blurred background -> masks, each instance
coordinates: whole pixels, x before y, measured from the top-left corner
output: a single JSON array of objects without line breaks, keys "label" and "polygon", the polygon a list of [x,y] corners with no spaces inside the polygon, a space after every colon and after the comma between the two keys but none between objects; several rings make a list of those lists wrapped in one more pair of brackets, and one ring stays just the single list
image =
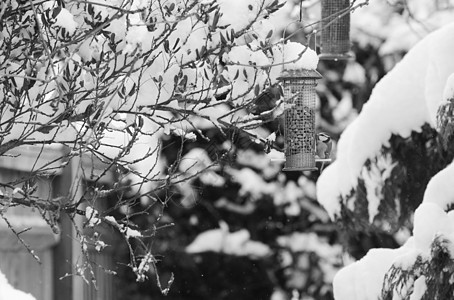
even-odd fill
[{"label": "blurred background", "polygon": [[[97,202],[99,210],[118,220],[126,220],[149,235],[142,240],[132,239],[128,245],[113,229],[101,228],[99,233],[87,232],[95,242],[104,241],[110,245],[101,253],[96,252],[99,243],[89,249],[94,264],[104,266],[95,269],[96,285],[80,281],[72,285],[68,274],[74,271],[69,257],[78,262],[73,240],[76,235],[72,230],[72,220],[61,217],[62,232],[73,232],[56,238],[51,232],[40,232],[36,244],[47,244],[37,251],[44,257],[41,270],[26,251],[17,254],[17,243],[5,236],[0,236],[15,247],[0,242],[0,267],[12,284],[43,299],[49,294],[61,299],[193,300],[333,300],[332,279],[340,268],[363,257],[369,249],[379,247],[396,248],[405,241],[410,231],[409,215],[395,216],[389,208],[387,218],[397,224],[386,223],[380,215],[372,226],[360,216],[342,215],[340,220],[334,222],[316,200],[316,181],[328,164],[317,163],[318,171],[282,172],[283,162],[268,157],[269,146],[257,140],[275,134],[277,147],[283,148],[282,125],[278,119],[265,122],[251,134],[232,126],[222,132],[213,126],[196,126],[201,130],[190,139],[169,132],[160,139],[163,169],[182,174],[182,180],[148,197],[126,199],[116,195],[110,195]],[[317,70],[322,76],[317,85],[316,132],[325,132],[333,139],[332,160],[336,159],[336,143],[343,131],[359,114],[377,82],[402,59],[409,49],[429,33],[454,19],[454,0],[374,0],[350,13],[351,58],[347,60],[320,60]],[[321,17],[321,0],[288,0],[284,6],[269,19],[275,27],[276,44],[282,37],[308,45],[319,53],[320,46],[319,21]],[[397,195],[414,207],[422,200],[423,188],[432,174],[413,161],[424,162],[425,156],[416,157],[415,149],[425,149],[432,137],[430,130],[409,141],[393,137],[391,145],[404,163],[405,177],[398,173],[398,181],[382,189],[392,198]],[[148,270],[148,280],[140,283],[129,265],[131,252],[139,259],[151,254],[154,268]],[[71,186],[72,174],[63,173],[56,180],[47,179],[39,182],[47,192],[57,194]],[[0,162],[0,177],[5,174],[13,178],[25,175],[26,170],[6,160]],[[419,184],[419,189],[409,189],[404,182]],[[280,93],[269,89],[274,102]],[[87,170],[96,169],[92,161],[87,161]],[[103,267],[117,273],[116,277],[105,273]],[[42,282],[55,282],[53,287],[43,286]],[[98,184],[107,186],[112,183],[107,180]],[[47,224],[31,224],[39,229]],[[55,274],[52,279],[39,274]],[[23,278],[40,279],[31,283]],[[119,202],[128,204],[117,209]],[[351,1],[351,5],[367,2]]]},{"label": "blurred background", "polygon": [[[218,168],[174,187],[155,198],[164,199],[170,195],[172,200],[164,206],[153,204],[146,214],[140,212],[147,203],[139,203],[123,209],[138,212],[132,221],[142,227],[162,225],[150,239],[157,260],[157,268],[160,281],[165,284],[176,274],[169,294],[164,297],[154,283],[136,283],[134,274],[125,270],[118,278],[118,299],[148,300],[165,299],[175,300],[192,299],[263,299],[280,300],[313,299],[322,300],[333,299],[331,285],[334,274],[344,265],[361,258],[372,247],[398,247],[407,231],[393,232],[378,226],[370,231],[350,223],[348,235],[340,223],[333,223],[316,199],[316,182],[320,172],[282,172],[282,162],[269,160],[265,153],[265,147],[245,132],[233,130],[223,137],[217,129],[207,128],[202,133],[212,141],[206,142],[201,139],[183,144],[181,137],[168,135],[162,140],[163,152],[167,165],[171,165],[180,157],[193,162],[196,157],[195,171],[219,160]],[[335,143],[346,126],[356,117],[369,97],[374,86],[405,54],[422,37],[452,19],[452,4],[448,1],[384,1],[373,2],[351,13],[351,38],[353,58],[349,60],[319,61],[318,70],[323,76],[317,87],[318,101],[317,132],[326,132],[334,139],[333,159],[335,159]],[[319,36],[312,41],[306,41],[305,36],[314,29],[309,24],[320,19],[320,1],[288,1],[273,20],[275,26],[292,40],[310,44],[318,49]],[[279,145],[280,122],[270,122],[261,127],[264,136],[276,131]],[[117,257],[127,256],[128,250],[120,247],[115,250]],[[301,20],[288,24],[288,20],[298,20],[301,16]]]}]

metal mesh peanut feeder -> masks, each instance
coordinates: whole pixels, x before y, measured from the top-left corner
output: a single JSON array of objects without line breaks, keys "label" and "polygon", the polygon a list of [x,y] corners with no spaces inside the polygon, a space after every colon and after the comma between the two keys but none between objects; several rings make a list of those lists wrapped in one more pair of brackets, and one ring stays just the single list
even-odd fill
[{"label": "metal mesh peanut feeder", "polygon": [[315,125],[316,103],[316,93],[315,88],[317,84],[317,80],[323,77],[315,70],[309,70],[301,69],[299,70],[284,70],[279,79],[283,83],[284,97],[284,106],[285,110],[284,117],[284,127],[285,155],[286,159],[283,171],[297,171],[316,170],[315,159]]},{"label": "metal mesh peanut feeder", "polygon": [[350,51],[351,46],[350,41],[350,11],[349,13],[350,0],[322,0],[322,22],[321,45],[321,52],[319,56],[320,59],[333,60],[342,60],[349,59],[353,56]]}]

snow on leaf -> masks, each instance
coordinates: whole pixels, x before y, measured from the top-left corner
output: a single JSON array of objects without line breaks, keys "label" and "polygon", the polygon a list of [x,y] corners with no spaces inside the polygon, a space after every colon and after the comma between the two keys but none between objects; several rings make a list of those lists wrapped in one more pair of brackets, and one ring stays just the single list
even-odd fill
[{"label": "snow on leaf", "polygon": [[409,299],[410,300],[421,300],[423,296],[427,289],[426,281],[426,277],[423,275],[421,276],[415,280],[414,284],[413,291]]},{"label": "snow on leaf", "polygon": [[194,253],[209,252],[209,251],[221,253],[222,245],[224,237],[227,233],[220,229],[211,229],[213,230],[208,230],[199,234],[194,240],[191,244],[186,247],[186,253]]},{"label": "snow on leaf", "polygon": [[186,253],[198,253],[209,252],[224,253],[229,255],[242,256],[247,256],[253,259],[260,258],[270,255],[271,250],[267,245],[260,242],[251,240],[249,231],[245,229],[230,233],[227,229],[223,228],[218,229],[213,229],[200,233],[191,244],[186,247]]},{"label": "snow on leaf", "polygon": [[384,187],[386,179],[388,179],[393,169],[397,164],[397,162],[392,162],[392,157],[388,154],[378,156],[371,164],[370,168],[362,168],[361,176],[364,182],[366,188],[368,204],[369,222],[372,223],[375,216],[379,213],[378,209],[382,198],[382,188]]},{"label": "snow on leaf", "polygon": [[191,175],[193,175],[198,172],[201,171],[213,163],[208,155],[207,151],[201,148],[193,148],[186,154],[182,158],[179,165],[179,169],[181,172],[185,172]]},{"label": "snow on leaf", "polygon": [[239,195],[250,195],[252,199],[256,199],[260,198],[260,196],[268,194],[273,194],[277,188],[275,184],[265,182],[262,177],[250,168],[242,168],[241,170],[229,169],[225,171],[232,176],[232,180],[242,185],[239,191]]},{"label": "snow on leaf", "polygon": [[238,32],[245,28],[249,23],[257,14],[257,10],[261,1],[249,0],[218,0],[219,7],[222,12],[219,22],[219,26],[228,26]]},{"label": "snow on leaf", "polygon": [[128,227],[127,227],[125,231],[125,234],[128,239],[131,238],[143,237],[142,236],[142,234],[137,230],[132,229]]},{"label": "snow on leaf", "polygon": [[66,9],[62,7],[59,11],[58,15],[56,17],[55,24],[54,22],[53,26],[58,26],[65,29],[65,30],[69,36],[73,36],[75,33],[78,26],[78,23],[74,20],[74,16]]},{"label": "snow on leaf", "polygon": [[274,132],[270,134],[266,139],[267,140],[273,142],[277,141],[276,140],[276,133]]},{"label": "snow on leaf", "polygon": [[101,252],[107,245],[106,243],[100,240],[97,240],[95,243],[95,249],[97,252]]},{"label": "snow on leaf", "polygon": [[21,196],[25,195],[25,193],[21,188],[17,187],[13,190],[12,194],[15,196],[21,195]]},{"label": "snow on leaf", "polygon": [[343,268],[334,276],[333,287],[334,296],[336,300],[368,300],[377,299],[380,297],[384,278],[386,273],[389,269],[396,258],[406,251],[404,247],[396,249],[371,249],[365,257],[358,261]]},{"label": "snow on leaf", "polygon": [[282,152],[275,149],[271,149],[269,153],[265,155],[272,161],[285,161],[285,154]]},{"label": "snow on leaf", "polygon": [[366,76],[366,71],[364,67],[362,65],[355,61],[348,61],[347,65],[343,74],[343,81],[348,82],[349,82],[360,85],[365,84]]},{"label": "snow on leaf", "polygon": [[184,137],[185,139],[194,141],[197,139],[197,135],[195,133],[191,132],[187,132],[182,129],[178,128],[171,128],[170,131],[175,135]]},{"label": "snow on leaf", "polygon": [[200,175],[200,180],[203,184],[208,185],[219,187],[221,187],[225,185],[225,178],[222,176],[218,174],[213,171],[209,170],[207,170],[207,171]]},{"label": "snow on leaf", "polygon": [[452,179],[454,175],[454,163],[452,163],[442,170],[433,177],[431,179],[427,185],[424,195],[423,201],[426,202],[435,203],[442,208],[446,209],[451,206],[454,202],[454,186],[452,183]]},{"label": "snow on leaf", "polygon": [[98,217],[99,215],[98,211],[89,206],[88,205],[85,211],[85,215],[88,220],[89,223],[88,224],[89,227],[93,227],[100,224],[101,223],[101,219]]},{"label": "snow on leaf", "polygon": [[[454,214],[445,212],[438,204],[431,202],[424,202],[415,210],[413,236],[409,238],[405,244],[399,248],[395,249],[372,249],[360,260],[340,270],[336,275],[333,282],[334,292],[335,299],[344,300],[348,300],[377,299],[381,294],[384,279],[386,274],[391,266],[405,270],[410,270],[418,259],[429,260],[434,253],[432,247],[434,242],[439,238],[443,239],[449,253],[453,256],[454,250],[453,244],[454,238],[452,233],[454,230]],[[419,292],[414,296],[415,298],[423,292],[424,286],[421,281],[413,288]],[[430,200],[425,198],[425,201]]]},{"label": "snow on leaf", "polygon": [[339,196],[346,196],[357,184],[360,173],[366,161],[379,155],[381,147],[387,145],[392,134],[399,135],[404,138],[409,137],[412,131],[420,131],[425,122],[435,126],[438,107],[443,95],[443,89],[447,79],[452,73],[454,69],[454,61],[451,57],[454,46],[454,25],[450,24],[432,33],[412,48],[399,64],[384,77],[375,87],[368,101],[359,115],[346,129],[341,136],[337,149],[337,160],[324,170],[317,183],[317,197],[319,201],[327,210],[332,218],[339,213],[340,206],[338,202]]},{"label": "snow on leaf", "polygon": [[442,99],[446,101],[454,98],[454,73],[452,73],[448,78],[446,81],[446,83],[443,91],[443,95]]}]

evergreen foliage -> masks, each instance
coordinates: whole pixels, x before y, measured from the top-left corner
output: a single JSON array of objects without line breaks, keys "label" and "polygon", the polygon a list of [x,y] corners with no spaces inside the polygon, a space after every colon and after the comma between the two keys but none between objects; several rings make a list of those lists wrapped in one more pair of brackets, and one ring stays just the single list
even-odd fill
[{"label": "evergreen foliage", "polygon": [[434,241],[431,247],[429,256],[425,257],[418,255],[414,263],[408,266],[392,266],[386,275],[382,292],[381,300],[390,300],[395,299],[395,294],[399,295],[399,299],[408,300],[418,287],[414,285],[418,279],[425,288],[424,293],[416,292],[421,294],[421,300],[433,300],[452,299],[454,296],[454,287],[453,283],[454,277],[454,262],[450,248],[453,246],[442,237],[444,236],[439,236]]}]

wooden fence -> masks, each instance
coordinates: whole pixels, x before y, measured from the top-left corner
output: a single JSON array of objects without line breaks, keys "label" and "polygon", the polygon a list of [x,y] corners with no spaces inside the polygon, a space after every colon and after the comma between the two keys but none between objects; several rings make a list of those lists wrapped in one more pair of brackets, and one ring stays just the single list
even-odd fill
[{"label": "wooden fence", "polygon": [[[73,225],[68,217],[63,216],[59,221],[60,234],[53,233],[38,211],[20,207],[10,207],[5,215],[7,222],[0,217],[0,269],[5,275],[11,285],[25,292],[31,293],[38,300],[58,300],[63,299],[72,300],[115,300],[115,292],[112,275],[107,275],[101,270],[96,270],[98,289],[86,284],[78,276],[64,276],[74,273],[74,262],[81,258],[80,245],[76,240]],[[52,147],[44,151],[37,147],[24,147],[19,151],[8,156],[0,156],[0,182],[10,182],[29,175],[31,171],[63,155],[64,148]],[[40,197],[45,199],[68,194],[70,188],[78,171],[68,165],[64,171],[59,171],[40,177],[37,182]],[[113,266],[112,255],[108,252],[103,253],[94,253],[93,259],[99,264],[109,267]],[[40,263],[33,257],[10,229],[8,223],[19,231],[30,228],[19,235],[40,258]],[[84,162],[92,174],[96,169],[96,163],[89,160]],[[55,164],[62,163],[56,160]]]}]

